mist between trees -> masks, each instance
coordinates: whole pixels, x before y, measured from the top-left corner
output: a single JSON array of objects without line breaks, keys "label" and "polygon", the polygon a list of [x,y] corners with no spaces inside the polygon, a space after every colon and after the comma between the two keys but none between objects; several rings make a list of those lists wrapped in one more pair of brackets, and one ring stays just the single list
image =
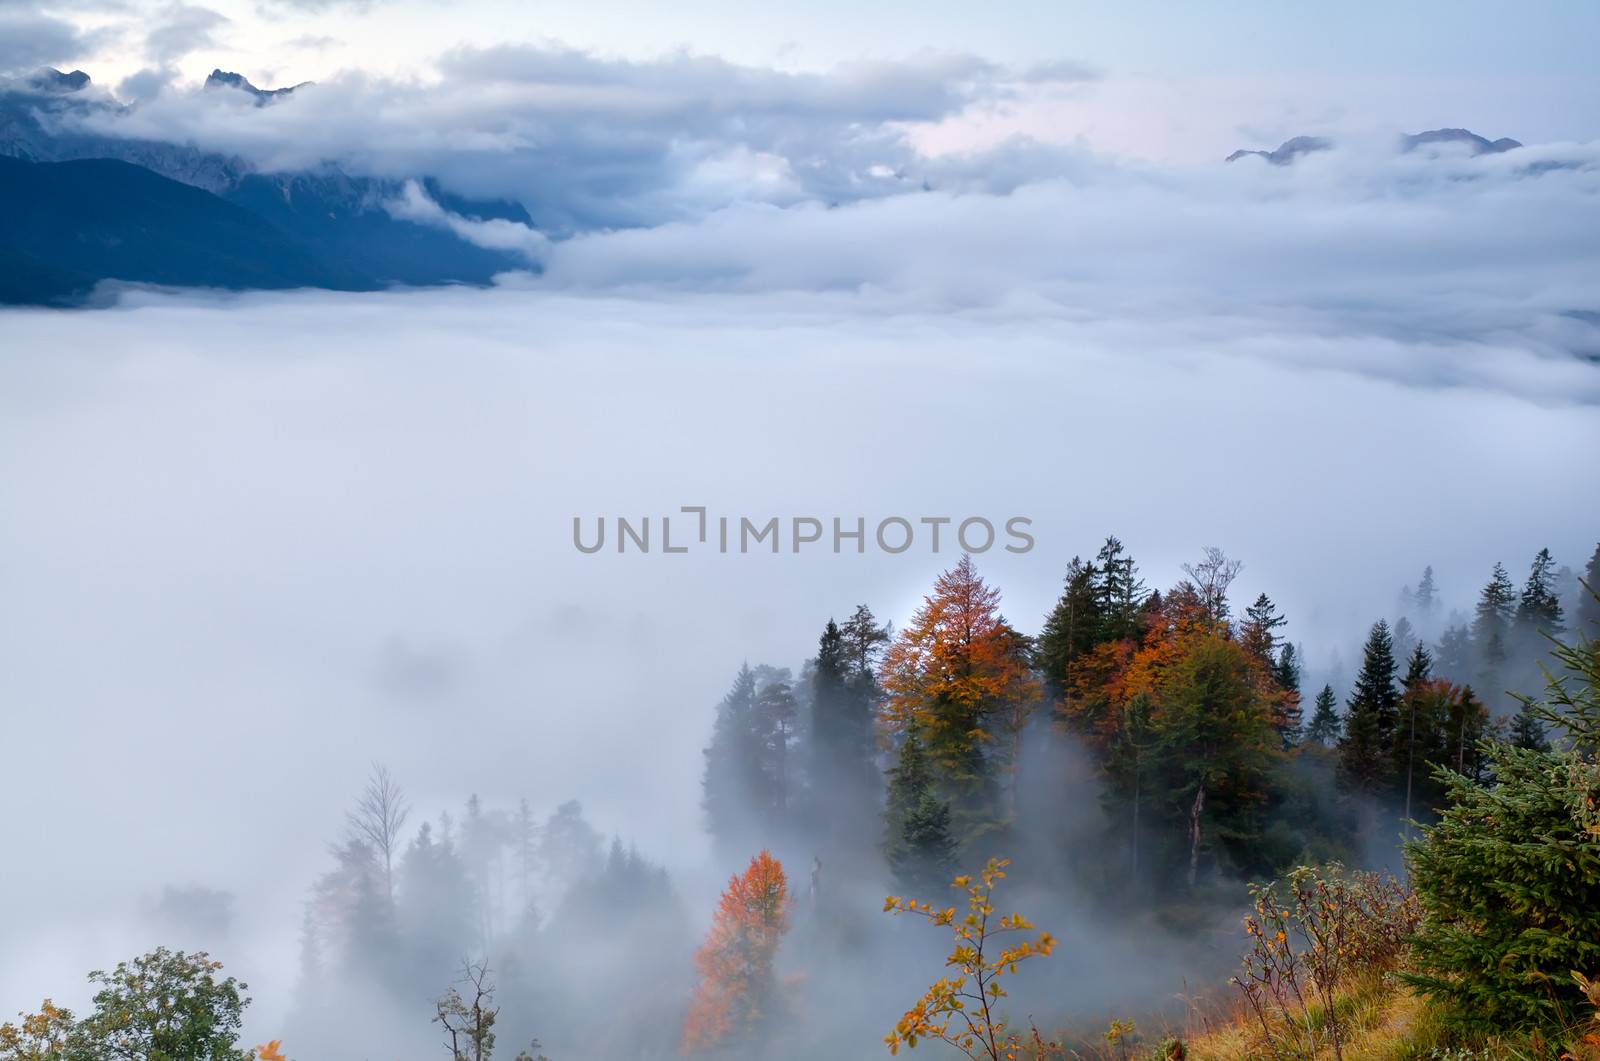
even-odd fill
[{"label": "mist between trees", "polygon": [[[950,879],[1006,857],[1006,906],[1027,910],[1048,957],[1009,982],[1009,1025],[1091,1036],[1113,1015],[1159,1024],[1181,1014],[1184,992],[1221,981],[1238,960],[1246,884],[1315,862],[1398,869],[1401,836],[1435,819],[1457,786],[1491,779],[1495,746],[1547,750],[1546,720],[1509,692],[1541,688],[1552,636],[1600,630],[1600,603],[1545,549],[1535,553],[1520,584],[1496,562],[1470,611],[1449,611],[1431,568],[1377,611],[1352,682],[1308,673],[1289,621],[1265,593],[1242,607],[1229,593],[1242,564],[1210,547],[1166,590],[1148,588],[1128,550],[1113,536],[1090,558],[1070,562],[1059,599],[1032,636],[1014,625],[968,555],[943,574],[899,630],[862,605],[826,621],[800,668],[736,663],[697,769],[716,874],[729,882],[717,904],[674,881],[650,855],[666,838],[601,835],[574,800],[549,808],[488,806],[472,795],[455,809],[426,814],[408,798],[404,779],[375,764],[329,846],[327,870],[306,891],[296,991],[276,1037],[295,1058],[555,1057],[874,1057],[913,1001],[946,960],[940,939],[883,913],[887,893],[955,905]],[[149,912],[182,948],[225,939],[232,897],[207,888],[173,888]],[[152,964],[202,978],[224,1013],[210,1058],[231,1057],[239,1007],[209,959],[164,952]],[[48,1005],[32,1027],[64,1038],[117,1027],[116,993],[79,1026]],[[100,976],[105,990],[142,982],[138,969]],[[79,1055],[26,1052],[0,1038],[0,1059]],[[1582,578],[1600,588],[1600,545]]]}]

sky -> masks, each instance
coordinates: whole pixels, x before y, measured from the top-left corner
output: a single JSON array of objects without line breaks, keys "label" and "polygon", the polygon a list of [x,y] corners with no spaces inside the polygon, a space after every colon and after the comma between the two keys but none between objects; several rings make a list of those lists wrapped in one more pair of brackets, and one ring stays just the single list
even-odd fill
[{"label": "sky", "polygon": [[[1235,597],[1274,596],[1318,675],[1347,676],[1362,634],[1431,563],[1448,607],[1466,607],[1496,560],[1520,578],[1539,547],[1580,568],[1600,534],[1593,468],[1600,436],[1600,81],[1591,70],[1600,6],[1581,4],[1102,5],[808,4],[752,14],[747,5],[266,1],[233,4],[0,0],[0,70],[83,67],[125,110],[89,119],[95,131],[197,144],[271,171],[321,165],[520,201],[534,226],[449,216],[414,184],[387,209],[526,256],[488,290],[241,294],[120,289],[88,311],[0,310],[0,702],[7,713],[0,807],[27,830],[28,858],[1,875],[0,952],[0,1014],[16,1011],[148,942],[147,907],[166,885],[218,887],[240,897],[236,964],[258,990],[263,1033],[291,993],[297,912],[371,760],[387,761],[429,816],[477,791],[493,805],[582,798],[599,827],[634,840],[693,889],[713,879],[697,807],[698,764],[714,706],[741,661],[800,667],[824,622],[864,601],[899,626],[954,554],[583,555],[571,546],[572,518],[661,516],[697,504],[731,516],[1031,518],[1036,548],[976,558],[1019,628],[1036,633],[1070,559],[1119,534],[1156,588],[1213,544],[1245,563]],[[1398,151],[1396,135],[1445,125],[1525,142],[1516,152]],[[1287,168],[1221,158],[1306,132],[1338,143]],[[271,107],[197,85],[219,65],[267,87],[317,82]]]},{"label": "sky", "polygon": [[1076,145],[1124,157],[1167,162],[1212,160],[1242,146],[1269,147],[1297,133],[1414,131],[1452,124],[1544,142],[1595,139],[1600,111],[1588,43],[1600,33],[1600,14],[1592,5],[1545,2],[1508,7],[1492,3],[1350,3],[1321,8],[1256,2],[1198,5],[1029,2],[996,5],[975,18],[970,4],[808,4],[761,10],[720,2],[685,5],[486,1],[446,4],[431,0],[224,0],[208,4],[142,0],[6,0],[0,11],[8,30],[0,68],[48,64],[83,67],[105,86],[149,93],[153,84],[194,85],[215,67],[239,71],[263,87],[364,76],[430,82],[453,77],[440,58],[496,46],[561,47],[604,59],[647,62],[673,56],[716,57],[745,67],[821,74],[850,65],[968,55],[1019,72],[1057,69],[1079,75],[1072,83],[1026,86],[1001,98],[980,98],[935,139],[944,150],[968,148],[1007,134]]}]

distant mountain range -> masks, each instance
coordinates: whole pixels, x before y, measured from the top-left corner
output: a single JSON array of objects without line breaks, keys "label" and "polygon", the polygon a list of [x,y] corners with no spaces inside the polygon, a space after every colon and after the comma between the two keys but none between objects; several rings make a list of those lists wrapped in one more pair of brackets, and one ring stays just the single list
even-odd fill
[{"label": "distant mountain range", "polygon": [[[385,206],[400,196],[404,182],[348,175],[333,164],[302,172],[263,173],[241,158],[203,151],[191,146],[72,131],[70,119],[118,108],[84,93],[90,75],[50,69],[0,91],[0,189],[9,208],[0,213],[0,303],[69,305],[82,299],[100,279],[238,289],[308,287],[371,291],[395,285],[485,284],[497,273],[529,266],[519,255],[472,245],[445,229],[396,218]],[[473,200],[450,194],[433,179],[418,175],[424,187],[443,208],[466,217],[532,223],[518,202]],[[248,92],[260,106],[274,103],[299,87],[261,90],[238,74],[217,70],[206,81],[208,90]]]},{"label": "distant mountain range", "polygon": [[[1472,155],[1499,153],[1522,147],[1520,142],[1508,137],[1491,141],[1464,128],[1442,128],[1404,136],[1400,141],[1401,150],[1409,152],[1426,146],[1444,144],[1464,144]],[[1232,162],[1251,156],[1261,157],[1276,165],[1286,165],[1306,154],[1330,149],[1335,145],[1331,139],[1313,136],[1297,136],[1286,141],[1273,150],[1240,149],[1227,156],[1225,161]]]},{"label": "distant mountain range", "polygon": [[[0,304],[76,305],[102,280],[235,289],[312,287],[370,291],[396,285],[485,284],[497,273],[529,266],[514,253],[469,244],[450,230],[396,217],[387,207],[402,196],[405,182],[350,175],[331,163],[296,172],[262,172],[247,160],[186,145],[89,133],[80,119],[116,115],[127,108],[89,89],[88,73],[47,69],[0,89],[0,272]],[[533,223],[520,202],[473,200],[452,194],[424,173],[415,177],[440,207],[466,218]],[[1408,151],[1435,144],[1464,144],[1474,154],[1500,153],[1522,146],[1513,139],[1490,140],[1464,129],[1438,129],[1403,137],[1401,147]],[[261,107],[279,104],[305,85],[262,90],[237,73],[216,69],[204,82],[207,91],[244,93]],[[1325,138],[1300,135],[1271,150],[1239,149],[1227,161],[1256,155],[1279,166],[1334,145]]]}]

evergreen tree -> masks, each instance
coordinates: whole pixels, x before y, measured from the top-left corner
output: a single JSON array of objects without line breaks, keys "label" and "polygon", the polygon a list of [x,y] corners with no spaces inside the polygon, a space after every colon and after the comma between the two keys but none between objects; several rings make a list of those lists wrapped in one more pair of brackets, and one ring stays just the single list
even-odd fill
[{"label": "evergreen tree", "polygon": [[1436,647],[1435,656],[1435,665],[1438,672],[1451,680],[1462,681],[1472,677],[1472,645],[1468,627],[1459,623],[1454,623],[1445,629]]},{"label": "evergreen tree", "polygon": [[1063,593],[1047,617],[1037,641],[1037,662],[1048,693],[1055,701],[1064,696],[1069,686],[1071,669],[1078,658],[1092,649],[1097,642],[1102,625],[1098,587],[1098,572],[1093,564],[1086,564],[1075,556],[1068,566]]},{"label": "evergreen tree", "polygon": [[1285,642],[1280,649],[1278,658],[1273,670],[1273,679],[1278,691],[1279,709],[1275,714],[1275,724],[1279,730],[1283,749],[1287,750],[1295,746],[1302,737],[1302,700],[1300,686],[1301,675],[1296,647],[1291,642]]},{"label": "evergreen tree", "polygon": [[1137,566],[1118,538],[1108,535],[1096,558],[1093,568],[1093,592],[1099,627],[1095,635],[1096,642],[1137,638],[1141,630],[1143,613],[1149,594],[1137,571]]},{"label": "evergreen tree", "polygon": [[1424,630],[1430,629],[1429,623],[1438,606],[1437,592],[1433,568],[1429,565],[1425,569],[1413,595],[1414,604],[1418,618],[1422,621]]},{"label": "evergreen tree", "polygon": [[1542,548],[1535,557],[1528,577],[1519,599],[1515,615],[1517,627],[1530,644],[1540,634],[1557,637],[1565,632],[1563,611],[1556,588],[1554,561],[1548,548]]},{"label": "evergreen tree", "polygon": [[1306,728],[1305,736],[1307,740],[1324,747],[1333,747],[1340,743],[1343,726],[1336,707],[1337,699],[1331,685],[1326,683],[1315,699],[1312,717]]},{"label": "evergreen tree", "polygon": [[447,980],[464,955],[480,949],[478,905],[482,899],[452,841],[435,840],[431,823],[424,822],[399,862],[397,920],[409,957],[406,970],[414,990],[421,992],[432,990],[434,985]]},{"label": "evergreen tree", "polygon": [[1240,641],[1244,648],[1262,661],[1272,664],[1277,654],[1279,638],[1276,630],[1286,624],[1286,618],[1278,613],[1275,605],[1265,593],[1261,593],[1252,605],[1246,609],[1245,617],[1240,627]]},{"label": "evergreen tree", "polygon": [[1547,751],[1551,748],[1545,732],[1544,722],[1535,712],[1531,704],[1524,702],[1517,713],[1513,718],[1511,730],[1511,744],[1516,748],[1540,752]]},{"label": "evergreen tree", "polygon": [[1475,611],[1475,616],[1471,632],[1472,640],[1480,665],[1489,671],[1503,663],[1507,654],[1506,640],[1517,600],[1513,585],[1503,564],[1495,563],[1490,580],[1481,592]]},{"label": "evergreen tree", "polygon": [[1362,666],[1347,704],[1344,731],[1340,744],[1340,774],[1349,788],[1365,792],[1375,792],[1389,780],[1390,753],[1398,711],[1398,695],[1394,683],[1395,665],[1391,635],[1387,622],[1380,619],[1372,628],[1364,648]]},{"label": "evergreen tree", "polygon": [[1431,677],[1432,657],[1422,642],[1416,641],[1410,653],[1406,674],[1401,683],[1398,723],[1394,731],[1393,754],[1395,775],[1403,779],[1404,791],[1403,820],[1409,822],[1413,816],[1413,800],[1419,768],[1425,766],[1427,750],[1431,747],[1436,724],[1425,695]]},{"label": "evergreen tree", "polygon": [[1396,620],[1391,629],[1391,634],[1393,645],[1393,654],[1397,660],[1409,658],[1415,647],[1420,643],[1412,624],[1406,616],[1401,615]]},{"label": "evergreen tree", "polygon": [[1578,629],[1581,634],[1588,637],[1600,637],[1600,595],[1600,552],[1600,542],[1596,547],[1587,564],[1583,581],[1587,587],[1587,591],[1580,592],[1575,614]]},{"label": "evergreen tree", "polygon": [[897,881],[908,890],[947,883],[955,862],[955,842],[952,831],[949,804],[938,797],[932,767],[917,726],[913,725],[906,732],[899,747],[896,764],[889,772],[885,853]]},{"label": "evergreen tree", "polygon": [[1255,660],[1238,643],[1211,631],[1190,642],[1183,654],[1163,676],[1158,691],[1160,709],[1152,719],[1165,805],[1183,825],[1186,836],[1186,879],[1191,888],[1197,883],[1201,851],[1225,847],[1237,859],[1248,860],[1255,831],[1246,820],[1266,794],[1274,739],[1270,707],[1258,688]]},{"label": "evergreen tree", "polygon": [[789,814],[794,780],[789,758],[797,710],[788,668],[761,667],[757,670],[758,688],[753,719],[756,728],[754,745],[760,758],[760,777],[762,782],[752,795],[759,801],[752,805],[763,811],[761,818],[768,827],[786,822]]},{"label": "evergreen tree", "polygon": [[1592,1014],[1592,1004],[1574,973],[1600,968],[1600,860],[1595,849],[1600,830],[1600,768],[1581,747],[1592,742],[1600,719],[1600,655],[1593,642],[1581,637],[1555,652],[1563,668],[1549,674],[1544,702],[1524,702],[1530,714],[1565,728],[1573,749],[1557,752],[1493,743],[1485,745],[1495,783],[1486,787],[1458,774],[1440,771],[1452,804],[1421,841],[1408,847],[1412,880],[1425,915],[1411,951],[1417,972],[1406,977],[1455,1022],[1483,1032],[1530,1028],[1554,1032],[1562,1040]]},{"label": "evergreen tree", "polygon": [[883,644],[888,638],[887,630],[877,624],[870,610],[863,604],[842,628],[830,619],[819,640],[818,653],[810,672],[812,716],[809,735],[809,774],[812,796],[811,824],[830,850],[842,846],[850,850],[872,847],[872,830],[862,826],[875,820],[877,815],[860,813],[882,799],[874,724],[880,696],[874,671]]}]

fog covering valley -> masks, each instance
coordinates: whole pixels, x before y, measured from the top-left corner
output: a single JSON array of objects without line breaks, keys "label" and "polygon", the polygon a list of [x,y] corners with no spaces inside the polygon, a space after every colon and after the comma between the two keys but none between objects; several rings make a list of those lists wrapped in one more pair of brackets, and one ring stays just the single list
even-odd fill
[{"label": "fog covering valley", "polygon": [[[544,43],[462,44],[437,56],[428,77],[343,69],[270,103],[192,85],[184,63],[225,38],[222,24],[174,9],[110,65],[108,101],[71,133],[186,146],[270,176],[335,164],[398,195],[370,207],[508,258],[492,284],[369,291],[219,291],[105,281],[81,309],[0,308],[0,810],[0,1020],[52,1000],[88,1012],[87,974],[157,947],[207,951],[250,988],[241,1044],[281,1039],[294,1059],[444,1057],[434,1005],[468,961],[488,963],[499,989],[498,1058],[540,1041],[550,1059],[724,1056],[692,1044],[696,959],[723,891],[763,848],[782,862],[792,903],[759,1033],[726,1056],[870,1058],[944,962],[940,933],[882,909],[890,893],[955,903],[940,874],[1010,857],[1004,900],[1058,940],[1010,986],[1016,1026],[1094,1043],[1112,1019],[1134,1018],[1153,1040],[1223,991],[1239,960],[1247,885],[1307,859],[1400,871],[1401,787],[1425,821],[1441,797],[1420,777],[1353,784],[1344,752],[1303,733],[1324,686],[1345,721],[1380,619],[1400,679],[1420,642],[1458,723],[1438,760],[1483,778],[1470,736],[1513,738],[1519,692],[1538,693],[1553,606],[1569,634],[1595,615],[1577,580],[1600,571],[1600,140],[1537,109],[1558,82],[1529,84],[1525,125],[1488,87],[1325,116],[1308,101],[1225,123],[1228,141],[1159,149],[1066,134],[1099,92],[1133,110],[1145,90],[1091,64],[939,53],[796,72],[691,52],[643,61]],[[1225,641],[1281,730],[1211,780],[1212,816],[1191,846],[1186,802],[1147,793],[1141,747],[1108,739],[1090,685],[1189,622]],[[943,791],[958,844],[946,862],[909,849],[893,779],[906,776],[907,634],[931,596],[972,573],[999,596],[984,613],[1008,681],[994,735]],[[89,30],[20,4],[0,69],[51,62]],[[1409,146],[1400,135],[1465,122],[1518,148],[1478,154],[1459,139]],[[717,519],[779,524],[779,548],[716,549]],[[1327,131],[1331,146],[1282,164],[1227,153]],[[362,831],[373,784],[393,796],[388,866]],[[831,687],[819,658],[830,619],[861,649]],[[529,223],[453,211],[440,191],[522,204]],[[1077,574],[1092,590],[1098,634],[1061,633]],[[954,528],[974,516],[1002,531],[966,562]],[[882,547],[873,529],[898,518],[914,531],[903,553]],[[1499,563],[1512,593],[1485,620],[1482,591]],[[618,519],[654,530],[649,549],[619,548]],[[1113,534],[1136,569],[1092,564]],[[1008,552],[1011,519],[1023,519],[1033,547]],[[736,708],[770,729],[729,737]],[[857,729],[824,733],[835,700]],[[795,544],[796,519],[816,520],[821,540]],[[834,521],[866,533],[834,548]],[[935,552],[925,519],[950,520]]]}]

